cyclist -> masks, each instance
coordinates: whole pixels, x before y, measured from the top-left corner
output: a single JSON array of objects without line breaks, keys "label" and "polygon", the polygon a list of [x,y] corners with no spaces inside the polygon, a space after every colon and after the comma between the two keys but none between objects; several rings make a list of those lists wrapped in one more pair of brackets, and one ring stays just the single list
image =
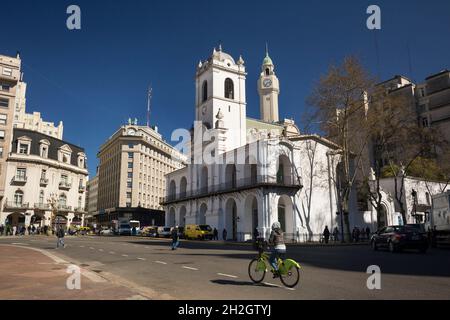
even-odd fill
[{"label": "cyclist", "polygon": [[280,222],[277,221],[272,224],[272,231],[269,239],[269,243],[272,247],[272,252],[269,261],[274,271],[273,278],[279,277],[277,259],[281,257],[286,253],[286,248],[284,240],[284,235],[281,226]]}]

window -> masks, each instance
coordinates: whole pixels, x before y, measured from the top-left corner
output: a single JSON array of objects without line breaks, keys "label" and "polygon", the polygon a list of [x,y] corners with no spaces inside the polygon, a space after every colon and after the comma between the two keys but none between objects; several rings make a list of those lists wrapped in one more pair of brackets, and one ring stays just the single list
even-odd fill
[{"label": "window", "polygon": [[29,145],[27,144],[19,144],[19,154],[28,154]]},{"label": "window", "polygon": [[16,179],[20,181],[25,181],[26,177],[26,168],[17,168],[16,173]]},{"label": "window", "polygon": [[16,206],[21,206],[23,203],[23,199],[24,195],[22,191],[21,190],[17,190],[14,195],[14,202]]},{"label": "window", "polygon": [[43,158],[47,158],[48,154],[47,149],[48,148],[43,146],[41,149],[41,154],[39,155]]},{"label": "window", "polygon": [[66,175],[61,175],[61,182],[66,183],[68,183],[68,176]]},{"label": "window", "polygon": [[132,182],[127,182],[127,188],[132,188]]},{"label": "window", "polygon": [[131,149],[134,148],[134,144],[132,143],[131,143],[127,146]]},{"label": "window", "polygon": [[270,75],[270,71],[269,68],[266,68],[265,71],[266,76],[269,76]]},{"label": "window", "polygon": [[130,192],[128,192],[126,193],[127,199],[131,199],[132,197],[132,193]]},{"label": "window", "polygon": [[46,179],[46,170],[43,169],[41,172],[41,179]]},{"label": "window", "polygon": [[44,202],[44,192],[42,189],[39,194],[39,204],[43,204]]},{"label": "window", "polygon": [[0,107],[7,108],[9,107],[9,99],[4,98],[0,98]]},{"label": "window", "polygon": [[3,68],[3,75],[10,76],[12,76],[12,69],[8,68]]},{"label": "window", "polygon": [[6,84],[0,84],[0,91],[4,91],[9,92],[10,90],[10,85]]},{"label": "window", "polygon": [[131,203],[129,202],[127,202],[126,205],[126,207],[130,208],[131,207]]},{"label": "window", "polygon": [[133,168],[133,163],[132,162],[128,162],[128,168]]},{"label": "window", "polygon": [[202,87],[202,102],[205,102],[208,98],[208,88],[207,81],[204,81]]},{"label": "window", "polygon": [[424,127],[428,127],[429,126],[428,123],[428,118],[422,118],[422,126]]},{"label": "window", "polygon": [[3,157],[3,147],[0,147],[0,158]]},{"label": "window", "polygon": [[58,201],[59,206],[64,207],[66,206],[67,202],[67,198],[65,194],[61,194]]},{"label": "window", "polygon": [[6,125],[7,123],[7,115],[3,114],[0,114],[0,125]]},{"label": "window", "polygon": [[78,199],[78,208],[81,209],[82,207],[82,199],[81,195]]},{"label": "window", "polygon": [[234,85],[233,81],[229,78],[228,77],[225,81],[225,98],[232,99],[234,99]]},{"label": "window", "polygon": [[133,178],[133,173],[132,172],[128,172],[128,178],[131,179]]},{"label": "window", "polygon": [[134,153],[130,152],[128,154],[128,158],[131,159],[135,158],[134,157]]}]

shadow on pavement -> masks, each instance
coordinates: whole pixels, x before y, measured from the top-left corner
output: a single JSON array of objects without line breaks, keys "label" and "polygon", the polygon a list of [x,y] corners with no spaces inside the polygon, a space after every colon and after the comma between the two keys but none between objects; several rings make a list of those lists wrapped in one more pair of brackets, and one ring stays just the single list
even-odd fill
[{"label": "shadow on pavement", "polygon": [[250,281],[245,281],[231,280],[217,279],[215,280],[210,280],[212,283],[224,285],[228,285],[245,286],[254,286],[272,288],[276,288],[273,286],[267,285],[263,283],[257,284],[254,283]]}]

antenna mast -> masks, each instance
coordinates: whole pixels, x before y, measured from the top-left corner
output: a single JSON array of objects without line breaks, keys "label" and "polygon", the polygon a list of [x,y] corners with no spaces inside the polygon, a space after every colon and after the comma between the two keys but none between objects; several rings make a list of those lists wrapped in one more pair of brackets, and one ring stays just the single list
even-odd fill
[{"label": "antenna mast", "polygon": [[150,113],[152,93],[152,88],[150,84],[148,91],[147,102],[147,127],[151,126],[150,125]]}]

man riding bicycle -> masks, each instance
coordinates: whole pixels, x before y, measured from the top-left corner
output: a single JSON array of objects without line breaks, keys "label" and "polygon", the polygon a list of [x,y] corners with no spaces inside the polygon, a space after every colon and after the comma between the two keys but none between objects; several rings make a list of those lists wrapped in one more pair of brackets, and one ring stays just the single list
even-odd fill
[{"label": "man riding bicycle", "polygon": [[280,222],[277,221],[272,224],[272,231],[270,235],[269,244],[272,246],[271,253],[272,251],[269,261],[274,270],[273,278],[279,277],[278,266],[277,262],[278,258],[283,258],[286,252],[286,246],[284,240],[284,235],[281,226]]}]

